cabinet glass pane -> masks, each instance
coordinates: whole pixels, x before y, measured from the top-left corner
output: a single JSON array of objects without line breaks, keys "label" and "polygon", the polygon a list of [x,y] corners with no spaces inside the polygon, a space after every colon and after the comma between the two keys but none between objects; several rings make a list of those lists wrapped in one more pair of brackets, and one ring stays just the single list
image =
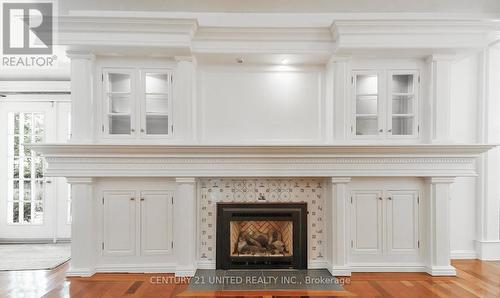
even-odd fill
[{"label": "cabinet glass pane", "polygon": [[392,104],[392,113],[395,114],[412,114],[413,112],[413,96],[411,95],[393,95]]},{"label": "cabinet glass pane", "polygon": [[110,112],[113,113],[130,113],[130,97],[121,95],[111,95],[110,98]]},{"label": "cabinet glass pane", "polygon": [[159,96],[157,95],[146,95],[146,113],[162,113],[164,114],[168,113],[168,98],[163,95]]},{"label": "cabinet glass pane", "polygon": [[131,84],[131,78],[129,74],[117,73],[110,73],[108,74],[109,84],[109,91],[111,92],[128,93],[130,92]]},{"label": "cabinet glass pane", "polygon": [[399,74],[397,75],[393,75],[392,78],[392,92],[394,93],[398,93],[409,94],[413,93],[413,74]]},{"label": "cabinet glass pane", "polygon": [[356,74],[356,94],[359,95],[376,95],[378,92],[378,79],[377,75],[358,74],[357,76]]},{"label": "cabinet glass pane", "polygon": [[131,120],[129,115],[110,115],[109,118],[109,133],[112,134],[130,134],[131,132]]},{"label": "cabinet glass pane", "polygon": [[378,122],[377,117],[356,117],[356,135],[376,135],[378,132]]},{"label": "cabinet glass pane", "polygon": [[377,102],[378,97],[375,95],[358,95],[356,99],[356,113],[359,114],[377,114]]},{"label": "cabinet glass pane", "polygon": [[168,74],[150,73],[146,73],[145,82],[146,80],[146,93],[164,93],[162,94],[168,93]]},{"label": "cabinet glass pane", "polygon": [[392,135],[412,135],[413,133],[413,123],[414,117],[412,116],[393,116],[392,119]]},{"label": "cabinet glass pane", "polygon": [[169,124],[167,115],[146,115],[146,133],[149,134],[168,134],[168,128]]}]

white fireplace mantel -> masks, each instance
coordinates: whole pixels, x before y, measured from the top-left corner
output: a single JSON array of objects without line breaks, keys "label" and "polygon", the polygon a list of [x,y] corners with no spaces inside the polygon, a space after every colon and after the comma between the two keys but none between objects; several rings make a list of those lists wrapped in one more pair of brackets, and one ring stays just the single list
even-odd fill
[{"label": "white fireplace mantel", "polygon": [[213,145],[122,145],[84,144],[30,144],[33,149],[43,154],[47,161],[46,176],[61,177],[206,177],[210,176],[227,177],[273,176],[278,177],[309,176],[324,177],[347,176],[406,176],[421,177],[476,176],[476,160],[478,156],[496,146],[489,144],[430,144],[408,145],[357,145],[273,146],[269,145],[257,146]]}]

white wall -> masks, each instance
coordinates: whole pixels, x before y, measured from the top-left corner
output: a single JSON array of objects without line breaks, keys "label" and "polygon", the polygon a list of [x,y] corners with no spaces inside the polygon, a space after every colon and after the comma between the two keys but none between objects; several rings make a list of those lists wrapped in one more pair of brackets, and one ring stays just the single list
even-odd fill
[{"label": "white wall", "polygon": [[242,67],[212,68],[207,67],[200,70],[198,79],[199,121],[199,129],[202,142],[223,143],[320,143],[323,133],[322,123],[324,110],[323,81],[323,69],[307,69],[287,71],[260,68],[250,69]]}]

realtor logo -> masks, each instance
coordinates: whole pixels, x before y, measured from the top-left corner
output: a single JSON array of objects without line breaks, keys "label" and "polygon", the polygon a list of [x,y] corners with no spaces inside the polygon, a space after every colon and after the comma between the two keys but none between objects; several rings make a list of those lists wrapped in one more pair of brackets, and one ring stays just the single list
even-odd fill
[{"label": "realtor logo", "polygon": [[3,55],[51,55],[53,43],[53,3],[3,3]]}]

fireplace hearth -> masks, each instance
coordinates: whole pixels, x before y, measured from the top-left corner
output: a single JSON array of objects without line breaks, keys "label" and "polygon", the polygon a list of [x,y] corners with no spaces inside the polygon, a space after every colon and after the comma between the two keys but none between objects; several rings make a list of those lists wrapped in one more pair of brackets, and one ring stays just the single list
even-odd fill
[{"label": "fireplace hearth", "polygon": [[307,269],[307,203],[217,203],[216,256],[216,269],[235,269],[242,268],[265,269],[291,268],[296,269]]}]

